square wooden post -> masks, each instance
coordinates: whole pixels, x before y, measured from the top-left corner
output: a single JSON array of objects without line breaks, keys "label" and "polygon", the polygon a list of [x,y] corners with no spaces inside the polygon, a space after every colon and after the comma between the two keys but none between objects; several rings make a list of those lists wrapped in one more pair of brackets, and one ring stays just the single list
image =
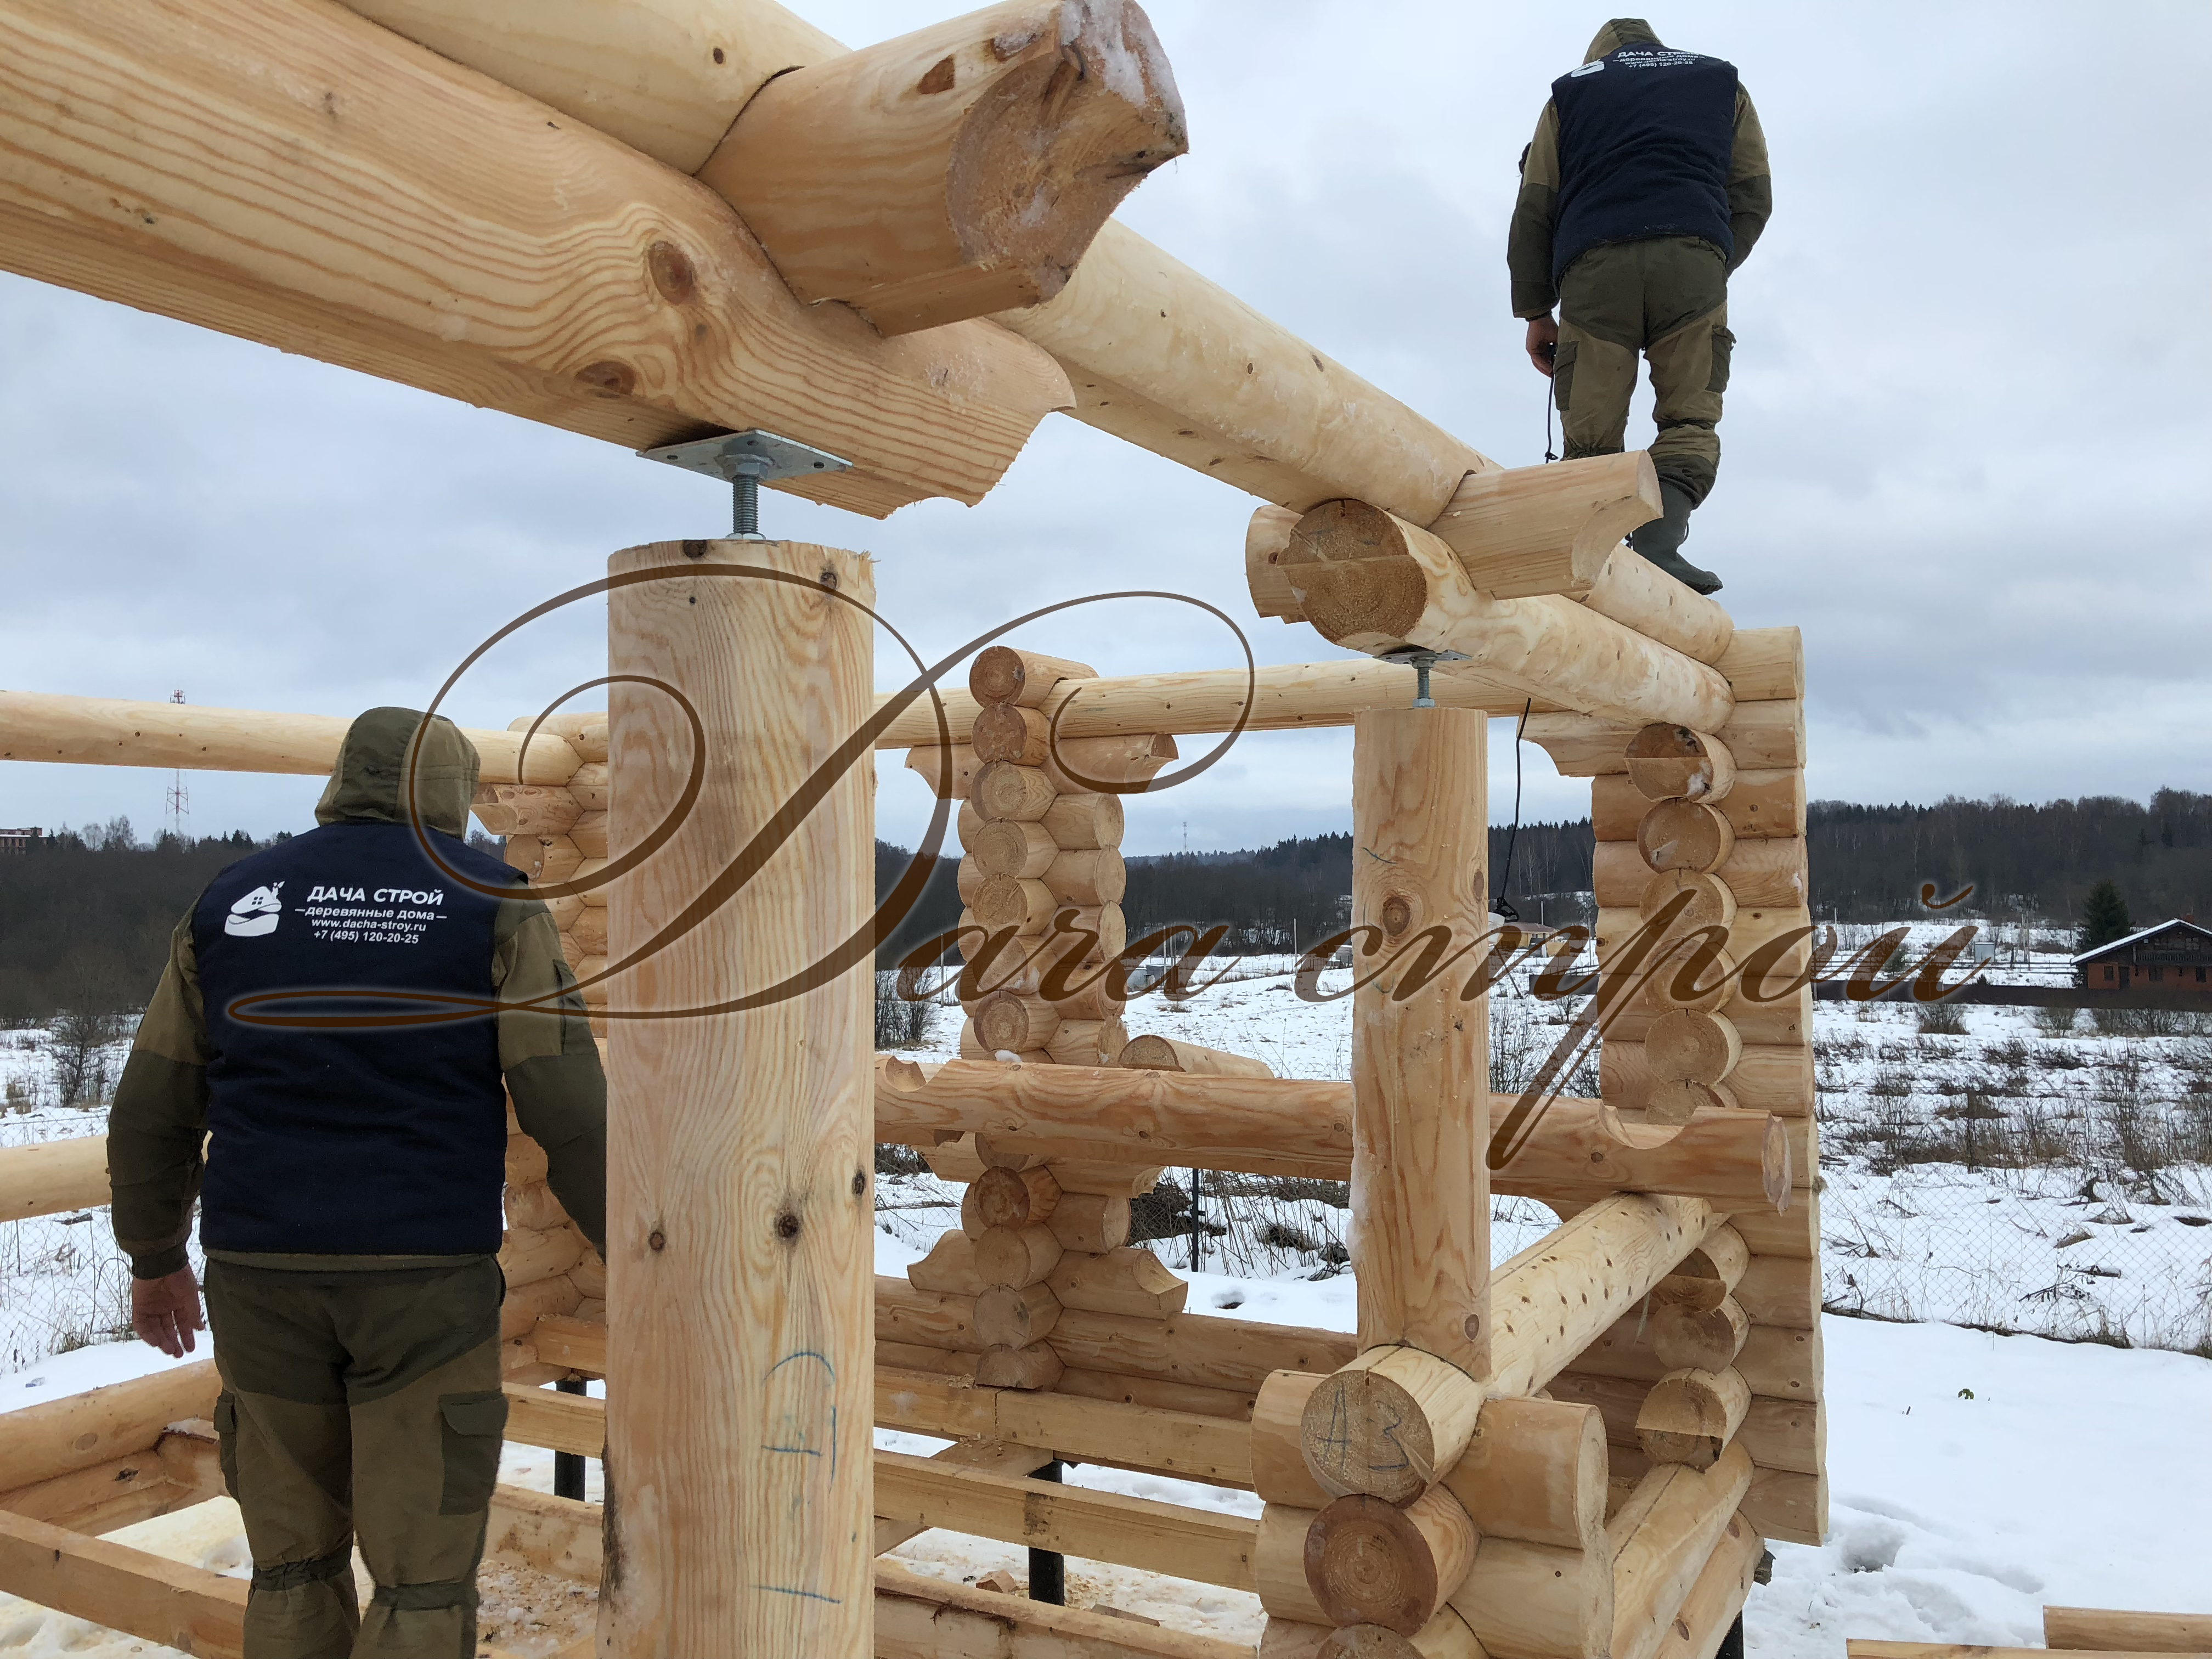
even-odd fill
[{"label": "square wooden post", "polygon": [[[826,986],[743,1012],[610,1022],[606,1544],[601,1651],[628,1659],[866,1659],[872,1650],[872,1129],[870,1088],[872,962],[867,957]],[[872,601],[872,565],[863,556],[803,544],[660,543],[616,554],[611,574],[665,567],[670,576],[610,594],[610,672],[665,681],[690,702],[705,729],[704,772],[698,799],[673,837],[611,892],[609,961],[618,963],[696,901],[870,713],[872,679],[870,621],[827,589]],[[735,896],[611,985],[611,1008],[672,1012],[712,1005],[776,985],[817,963],[865,925],[872,902],[872,757],[863,755]],[[635,848],[675,807],[695,760],[689,720],[668,691],[620,682],[610,687],[611,855]],[[787,573],[801,585],[717,573],[734,566]]]}]

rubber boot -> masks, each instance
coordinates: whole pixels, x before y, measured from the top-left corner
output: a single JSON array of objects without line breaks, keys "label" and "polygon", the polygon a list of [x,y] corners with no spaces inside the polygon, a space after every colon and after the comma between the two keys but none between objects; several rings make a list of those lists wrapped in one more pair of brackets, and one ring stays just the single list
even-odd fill
[{"label": "rubber boot", "polygon": [[1687,492],[1672,482],[1662,480],[1660,485],[1664,507],[1662,516],[1638,527],[1627,539],[1630,546],[1650,562],[1701,595],[1719,592],[1723,586],[1718,575],[1690,564],[1680,556],[1679,550],[1687,535],[1689,517],[1696,504]]}]

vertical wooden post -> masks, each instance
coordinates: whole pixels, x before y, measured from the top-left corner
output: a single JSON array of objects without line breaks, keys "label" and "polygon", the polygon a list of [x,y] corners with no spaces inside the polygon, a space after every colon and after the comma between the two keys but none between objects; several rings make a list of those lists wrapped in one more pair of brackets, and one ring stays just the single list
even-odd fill
[{"label": "vertical wooden post", "polygon": [[[1358,1328],[1361,1348],[1406,1344],[1443,1358],[1478,1380],[1488,1372],[1487,999],[1459,1000],[1479,961],[1472,951],[1406,1000],[1396,1000],[1404,968],[1355,993],[1352,1072],[1354,1089],[1353,1218],[1351,1247],[1357,1273]],[[1381,928],[1386,951],[1400,951],[1428,928],[1448,930],[1456,948],[1486,929],[1486,716],[1474,710],[1410,708],[1363,713],[1355,718],[1353,921]]]},{"label": "vertical wooden post", "polygon": [[[747,1012],[659,1019],[612,1019],[610,1043],[607,1526],[602,1652],[623,1659],[866,1658],[872,1650],[872,1181],[870,962],[823,988]],[[704,778],[696,804],[676,836],[612,891],[608,954],[618,962],[694,902],[869,713],[872,644],[867,617],[824,589],[872,601],[872,566],[862,556],[798,543],[653,544],[615,555],[611,573],[665,566],[671,576],[610,594],[609,669],[671,683],[694,705],[705,729]],[[822,959],[864,924],[872,902],[872,772],[865,763],[844,774],[751,880],[693,931],[611,983],[613,1008],[672,1011],[716,1003],[779,983]],[[645,685],[611,687],[611,855],[632,849],[674,808],[694,759],[689,722],[672,696]],[[713,573],[739,566],[791,573],[805,586]]]}]

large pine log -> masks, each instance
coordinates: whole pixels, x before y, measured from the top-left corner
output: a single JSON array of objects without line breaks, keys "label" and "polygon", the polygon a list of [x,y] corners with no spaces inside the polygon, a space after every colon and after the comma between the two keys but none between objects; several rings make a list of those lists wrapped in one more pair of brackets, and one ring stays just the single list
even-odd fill
[{"label": "large pine log", "polygon": [[2212,1652],[2212,1613],[2178,1613],[2045,1606],[2043,1621],[2046,1645],[2051,1649],[2191,1652]]},{"label": "large pine log", "polygon": [[1032,304],[1055,295],[1113,209],[1149,172],[1188,149],[1182,108],[1164,55],[1143,11],[1132,1],[1006,0],[1002,3],[775,78],[750,102],[697,176],[734,205],[802,301],[845,301],[890,336]]},{"label": "large pine log", "polygon": [[1649,453],[1642,451],[1470,475],[1428,529],[1454,550],[1476,587],[1499,599],[1539,594],[1587,595],[1626,533],[1660,514],[1663,505]]},{"label": "large pine log", "polygon": [[[608,1215],[609,1517],[622,1571],[609,1582],[613,1655],[744,1649],[864,1659],[868,1650],[866,1421],[874,1336],[869,1315],[872,1139],[866,1121],[870,977],[866,959],[817,988],[752,1010],[617,1022],[610,1037]],[[633,548],[610,561],[614,574],[665,568],[668,578],[617,589],[609,603],[609,671],[678,687],[703,724],[708,764],[686,830],[623,883],[611,909],[611,948],[638,951],[696,901],[860,722],[867,703],[871,565],[863,556],[803,544],[720,542]],[[763,870],[690,932],[656,949],[623,981],[626,1001],[674,1013],[776,985],[813,967],[866,924],[872,816],[870,777],[854,769],[839,775]],[[687,781],[693,737],[681,713],[659,691],[617,683],[610,706],[617,852],[634,847],[672,810]],[[737,565],[785,572],[789,583],[711,576]],[[702,1556],[735,1564],[727,1574],[700,1574]]]},{"label": "large pine log", "polygon": [[243,1623],[248,1586],[245,1581],[6,1511],[0,1511],[0,1582],[28,1601],[162,1645],[216,1659],[237,1659],[243,1651]]},{"label": "large pine log", "polygon": [[1281,561],[1307,621],[1332,642],[1380,655],[1409,647],[1462,653],[1472,672],[1503,680],[1575,709],[1640,725],[1665,720],[1711,732],[1724,726],[1733,703],[1727,683],[1717,670],[1554,593],[1501,600],[1480,592],[1453,550],[1441,538],[1364,501],[1339,500],[1322,503],[1303,517]]},{"label": "large pine log", "polygon": [[[1488,1091],[1486,997],[1462,1000],[1450,975],[1414,990],[1405,970],[1364,985],[1354,993],[1352,1068],[1352,1133],[1351,1251],[1358,1263],[1358,1328],[1362,1349],[1403,1343],[1448,1361],[1473,1379],[1486,1372],[1488,1358],[1488,1165],[1484,1158]],[[1352,921],[1379,928],[1389,945],[1403,946],[1431,927],[1455,933],[1486,911],[1486,720],[1469,711],[1413,708],[1363,714],[1354,726],[1354,843],[1364,850],[1352,871]],[[1343,1458],[1329,1466],[1340,1491],[1368,1491]],[[1470,1381],[1462,1413],[1470,1430],[1480,1389]]]},{"label": "large pine log", "polygon": [[112,0],[21,0],[0,24],[0,261],[22,274],[636,449],[731,428],[767,427],[851,460],[853,470],[788,479],[781,487],[873,516],[933,495],[975,502],[994,485],[1046,411],[1069,400],[1066,375],[1045,356],[980,319],[913,339],[886,340],[848,308],[802,305],[726,204],[697,183],[521,94],[340,9],[258,0],[147,6]]},{"label": "large pine log", "polygon": [[92,1135],[0,1149],[0,1219],[15,1220],[107,1205],[111,1197],[106,1158],[106,1136]]},{"label": "large pine log", "polygon": [[1628,1501],[1608,1522],[1607,1535],[1613,1556],[1613,1620],[1610,1659],[1651,1659],[1749,1486],[1753,1471],[1747,1454],[1733,1446],[1711,1468],[1700,1473],[1678,1464],[1655,1468],[1644,1475]]},{"label": "large pine log", "polygon": [[0,1491],[11,1491],[152,1449],[169,1423],[211,1416],[221,1384],[212,1359],[206,1359],[32,1406],[0,1413]]}]

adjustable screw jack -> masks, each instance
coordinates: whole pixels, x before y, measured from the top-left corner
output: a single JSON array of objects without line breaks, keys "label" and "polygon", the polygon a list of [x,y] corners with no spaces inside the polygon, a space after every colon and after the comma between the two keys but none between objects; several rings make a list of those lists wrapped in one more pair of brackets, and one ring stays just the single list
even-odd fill
[{"label": "adjustable screw jack", "polygon": [[641,450],[640,456],[721,478],[732,488],[732,538],[752,540],[764,539],[759,527],[759,485],[765,481],[812,473],[849,470],[850,462],[791,439],[756,428],[684,443]]},{"label": "adjustable screw jack", "polygon": [[1431,708],[1437,706],[1431,696],[1431,670],[1437,663],[1468,660],[1466,653],[1449,651],[1436,651],[1411,646],[1381,654],[1381,660],[1413,667],[1416,673],[1416,696],[1411,706],[1416,708]]}]

